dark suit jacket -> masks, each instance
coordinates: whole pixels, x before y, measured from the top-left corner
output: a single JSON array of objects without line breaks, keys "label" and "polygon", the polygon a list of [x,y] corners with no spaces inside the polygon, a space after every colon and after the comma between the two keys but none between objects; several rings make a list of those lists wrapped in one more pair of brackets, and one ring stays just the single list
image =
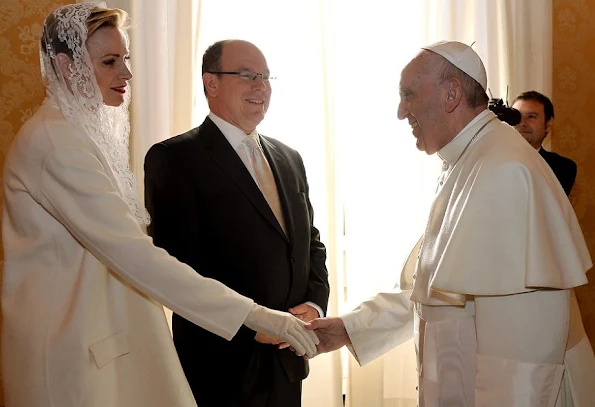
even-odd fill
[{"label": "dark suit jacket", "polygon": [[577,172],[577,164],[572,160],[556,153],[547,151],[543,147],[539,149],[539,153],[549,165],[559,181],[567,195],[569,195],[574,184]]},{"label": "dark suit jacket", "polygon": [[[286,236],[255,182],[235,151],[214,123],[208,117],[200,127],[153,146],[145,158],[145,195],[147,208],[152,218],[149,233],[157,244],[204,276],[213,278],[264,306],[283,311],[307,301],[315,302],[326,313],[329,291],[325,246],[319,240],[319,232],[313,225],[313,216],[304,166],[299,153],[276,140],[260,136],[261,144],[274,174],[288,232]],[[255,332],[244,326],[230,343],[174,314],[173,327],[174,341],[185,372],[195,394],[226,388],[230,392],[238,391],[248,394],[270,380],[271,364],[281,364],[289,381],[302,381],[308,374],[307,362],[289,350],[278,351],[274,346],[259,344],[254,340]]]}]

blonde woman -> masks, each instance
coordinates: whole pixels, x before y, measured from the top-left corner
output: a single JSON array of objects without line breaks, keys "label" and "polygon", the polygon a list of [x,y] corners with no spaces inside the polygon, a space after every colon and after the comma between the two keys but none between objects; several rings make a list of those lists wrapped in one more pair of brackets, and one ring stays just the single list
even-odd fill
[{"label": "blonde woman", "polygon": [[[111,407],[192,406],[196,405],[179,363],[161,305],[166,306],[199,326],[230,340],[241,326],[279,337],[292,344],[298,354],[314,355],[317,337],[303,328],[303,323],[291,315],[262,307],[216,281],[205,278],[156,247],[142,231],[140,224],[149,222],[148,215],[137,199],[134,178],[128,167],[128,112],[130,71],[128,61],[128,42],[125,32],[126,15],[122,10],[106,8],[104,2],[65,5],[50,14],[44,24],[40,53],[43,79],[47,88],[47,97],[38,111],[21,129],[7,156],[4,171],[4,192],[3,235],[5,262],[2,292],[2,372],[7,407]],[[200,352],[210,352],[195,343]]]}]

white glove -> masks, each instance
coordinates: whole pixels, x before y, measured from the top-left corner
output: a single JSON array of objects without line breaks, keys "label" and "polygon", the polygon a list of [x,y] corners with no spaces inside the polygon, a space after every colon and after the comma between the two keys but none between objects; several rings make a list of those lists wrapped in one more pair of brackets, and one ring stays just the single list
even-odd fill
[{"label": "white glove", "polygon": [[280,338],[288,343],[294,348],[298,356],[308,355],[308,357],[313,357],[317,352],[316,346],[320,341],[314,332],[304,328],[305,323],[292,315],[288,313],[274,310],[255,304],[243,324],[254,331]]}]

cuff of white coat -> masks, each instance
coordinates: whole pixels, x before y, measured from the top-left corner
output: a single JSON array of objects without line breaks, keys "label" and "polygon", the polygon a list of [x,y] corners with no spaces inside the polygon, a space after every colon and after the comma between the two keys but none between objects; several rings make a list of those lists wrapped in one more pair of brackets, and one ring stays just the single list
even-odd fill
[{"label": "cuff of white coat", "polygon": [[220,334],[210,329],[207,329],[221,336],[226,340],[231,341],[238,332],[243,325],[245,325],[245,321],[253,308],[255,304],[250,298],[241,296],[244,300],[241,307],[237,306],[235,310],[226,310],[226,315],[222,314],[221,318],[226,321],[229,320],[233,327],[230,331]]},{"label": "cuff of white coat", "polygon": [[319,318],[321,318],[325,316],[323,311],[321,307],[314,303],[309,301],[305,302],[305,304],[314,308],[318,313],[319,314]]},{"label": "cuff of white coat", "polygon": [[475,396],[475,403],[479,406],[513,406],[536,407],[553,407],[556,403],[565,369],[564,365],[555,364],[522,362],[509,359],[477,354],[476,359]]}]

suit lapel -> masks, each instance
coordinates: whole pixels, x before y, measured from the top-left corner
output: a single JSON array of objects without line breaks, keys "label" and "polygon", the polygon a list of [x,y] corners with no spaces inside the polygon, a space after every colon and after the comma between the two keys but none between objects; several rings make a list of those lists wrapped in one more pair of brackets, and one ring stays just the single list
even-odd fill
[{"label": "suit lapel", "polygon": [[275,180],[287,230],[289,240],[292,241],[293,237],[294,226],[292,213],[291,202],[289,198],[289,191],[297,191],[297,187],[290,176],[287,175],[290,174],[285,157],[281,154],[275,146],[262,136],[259,135],[262,147],[266,157],[271,167]]},{"label": "suit lapel", "polygon": [[204,149],[207,155],[211,157],[213,163],[223,171],[235,185],[247,198],[252,204],[271,225],[276,228],[283,237],[287,238],[285,235],[262,193],[244,164],[225,137],[214,123],[208,117],[200,127],[199,133],[201,137],[197,137],[197,141]]},{"label": "suit lapel", "polygon": [[547,151],[542,147],[540,147],[540,149],[538,151],[541,156],[546,160],[547,160],[548,156],[547,158]]}]

